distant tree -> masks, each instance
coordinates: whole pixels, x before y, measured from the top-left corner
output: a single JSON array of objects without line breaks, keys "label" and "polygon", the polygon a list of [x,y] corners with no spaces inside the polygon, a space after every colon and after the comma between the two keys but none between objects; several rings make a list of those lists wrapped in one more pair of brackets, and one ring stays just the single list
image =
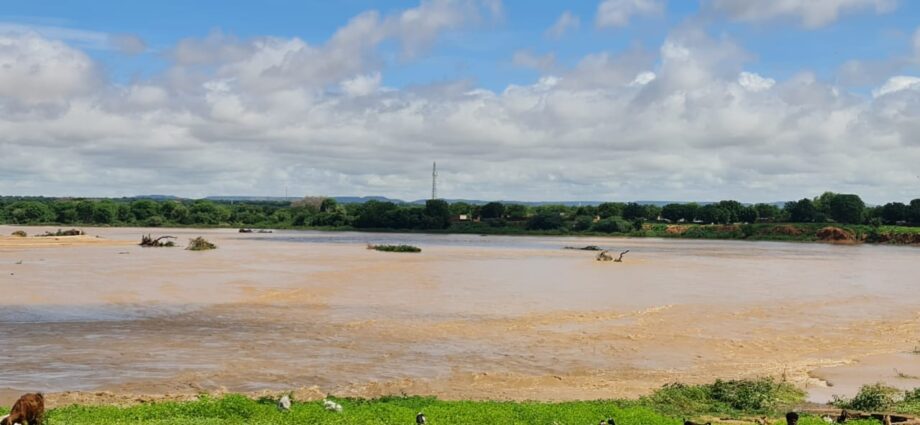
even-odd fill
[{"label": "distant tree", "polygon": [[818,196],[813,199],[813,204],[817,212],[822,213],[829,217],[831,216],[831,200],[837,196],[837,194],[833,192],[827,191]]},{"label": "distant tree", "polygon": [[520,204],[510,204],[505,206],[504,215],[510,220],[524,220],[527,216],[527,206]]},{"label": "distant tree", "polygon": [[597,215],[602,218],[606,218],[619,216],[623,216],[623,211],[626,205],[622,203],[610,202],[606,202],[598,205],[597,210]]},{"label": "distant tree", "polygon": [[138,200],[130,203],[130,208],[131,214],[136,221],[143,222],[149,218],[160,214],[160,207],[157,202],[150,200]]},{"label": "distant tree", "polygon": [[6,207],[6,215],[13,223],[20,224],[38,224],[52,222],[55,218],[54,212],[44,203],[36,201],[18,201]]},{"label": "distant tree", "polygon": [[55,215],[55,221],[59,223],[72,224],[79,222],[76,208],[77,206],[77,202],[67,201],[61,201],[52,203],[51,207]]},{"label": "distant tree", "polygon": [[166,220],[173,223],[188,224],[189,214],[189,209],[183,204],[177,201],[169,201],[163,202],[160,207],[161,213]]},{"label": "distant tree", "polygon": [[473,209],[471,205],[465,202],[457,202],[450,204],[450,212],[452,216],[458,216],[464,214],[470,215]]},{"label": "distant tree", "polygon": [[384,202],[372,200],[363,203],[357,211],[355,222],[355,226],[361,228],[386,228],[395,227],[391,219],[395,211],[398,210],[398,206],[391,202]]},{"label": "distant tree", "polygon": [[802,223],[815,222],[817,213],[817,211],[812,200],[805,198],[798,201],[787,202],[784,207],[789,217],[789,221],[792,222]]},{"label": "distant tree", "polygon": [[563,220],[558,212],[546,211],[538,212],[527,220],[527,229],[532,230],[553,230],[563,227]]},{"label": "distant tree", "polygon": [[864,221],[864,217],[865,205],[859,196],[850,194],[836,194],[830,201],[830,216],[836,221],[840,223],[859,224]]},{"label": "distant tree", "polygon": [[662,218],[674,223],[678,222],[684,219],[686,215],[686,209],[684,204],[671,203],[666,205],[662,208],[661,214]]},{"label": "distant tree", "polygon": [[752,206],[745,206],[740,210],[739,217],[738,221],[744,223],[756,223],[758,219],[758,212],[756,208]]},{"label": "distant tree", "polygon": [[428,217],[428,219],[425,228],[446,228],[449,226],[451,217],[449,205],[446,201],[439,199],[426,200],[424,215]]},{"label": "distant tree", "polygon": [[328,198],[323,198],[320,204],[319,208],[319,212],[334,212],[338,206],[338,202],[334,198],[330,198],[326,197]]},{"label": "distant tree", "polygon": [[594,223],[593,222],[594,216],[586,215],[580,215],[576,216],[572,226],[572,229],[576,231],[586,231],[590,229]]},{"label": "distant tree", "polygon": [[228,208],[210,201],[203,200],[194,202],[189,209],[189,220],[191,224],[214,225],[227,222],[230,216],[230,212]]},{"label": "distant tree", "polygon": [[93,202],[93,216],[92,223],[110,225],[116,223],[118,215],[118,205],[111,201],[107,200]]},{"label": "distant tree", "polygon": [[662,208],[656,205],[646,205],[644,219],[652,221],[656,221],[660,218]]},{"label": "distant tree", "polygon": [[778,221],[781,214],[781,210],[776,205],[763,203],[754,204],[754,208],[757,212],[758,218],[765,221]]},{"label": "distant tree", "polygon": [[723,200],[718,203],[717,206],[723,209],[729,214],[728,223],[734,223],[742,221],[741,216],[742,211],[744,207],[740,202],[732,200]]},{"label": "distant tree", "polygon": [[908,221],[914,224],[920,224],[920,199],[913,199],[910,203],[908,214]]},{"label": "distant tree", "polygon": [[502,203],[498,202],[489,202],[481,207],[480,212],[480,217],[483,219],[498,219],[504,216],[505,207]]},{"label": "distant tree", "polygon": [[592,230],[597,232],[612,233],[629,233],[632,229],[632,224],[619,217],[610,217],[608,218],[602,219],[592,225]]},{"label": "distant tree", "polygon": [[727,224],[731,222],[731,213],[727,210],[715,204],[709,204],[700,208],[698,215],[698,219],[704,223],[709,224]]},{"label": "distant tree", "polygon": [[890,202],[881,207],[878,215],[885,224],[897,224],[898,222],[905,221],[908,219],[910,212],[910,208],[908,205],[898,202]]},{"label": "distant tree", "polygon": [[635,203],[628,203],[623,209],[622,213],[622,217],[627,220],[645,219],[647,215],[647,210],[646,206]]}]

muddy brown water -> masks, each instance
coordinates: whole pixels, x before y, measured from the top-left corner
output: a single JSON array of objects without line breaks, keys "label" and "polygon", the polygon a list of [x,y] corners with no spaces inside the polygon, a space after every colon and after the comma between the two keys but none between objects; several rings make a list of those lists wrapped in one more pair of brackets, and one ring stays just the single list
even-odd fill
[{"label": "muddy brown water", "polygon": [[[98,391],[159,394],[222,390],[251,391],[317,386],[325,393],[371,397],[386,394],[430,394],[448,398],[565,400],[639,396],[669,382],[705,383],[718,378],[771,376],[792,381],[809,390],[813,401],[827,400],[832,394],[852,394],[860,383],[904,380],[920,368],[920,355],[909,354],[920,342],[920,252],[917,248],[727,241],[298,232],[241,235],[232,230],[121,229],[85,229],[110,243],[52,246],[0,245],[0,387],[20,391]],[[135,247],[142,233],[178,235],[180,245],[200,234],[220,245],[218,250],[203,252]],[[595,263],[594,253],[560,249],[585,244],[630,251],[623,263]],[[424,248],[421,254],[382,253],[365,249],[366,243],[410,243]],[[4,236],[18,228],[0,225]]]}]

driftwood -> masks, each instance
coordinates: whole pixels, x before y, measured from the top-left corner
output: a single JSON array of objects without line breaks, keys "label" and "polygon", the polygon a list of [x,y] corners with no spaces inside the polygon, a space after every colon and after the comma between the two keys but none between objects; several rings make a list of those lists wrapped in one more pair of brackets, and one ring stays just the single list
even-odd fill
[{"label": "driftwood", "polygon": [[176,239],[176,236],[162,236],[157,238],[153,238],[149,235],[142,235],[142,239],[139,245],[143,247],[170,247],[176,245],[171,241],[161,242],[162,240],[167,239]]},{"label": "driftwood", "polygon": [[253,233],[253,230],[248,228],[240,228],[238,232],[241,233]]},{"label": "driftwood", "polygon": [[580,247],[568,246],[564,247],[564,249],[568,250],[572,250],[593,251],[602,251],[602,248],[599,247],[595,245],[587,245],[589,246]]},{"label": "driftwood", "polygon": [[611,255],[610,255],[608,250],[604,250],[596,256],[596,261],[605,261],[622,262],[623,256],[630,251],[628,250],[621,252],[617,258],[615,258]]}]

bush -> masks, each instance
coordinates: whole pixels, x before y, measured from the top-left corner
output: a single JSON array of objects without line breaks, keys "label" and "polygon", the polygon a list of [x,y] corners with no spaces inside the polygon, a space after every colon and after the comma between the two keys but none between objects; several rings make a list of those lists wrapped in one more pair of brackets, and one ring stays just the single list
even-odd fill
[{"label": "bush", "polygon": [[21,230],[19,230],[12,232],[11,236],[23,237],[27,237],[27,233],[26,232]]},{"label": "bush", "polygon": [[876,411],[889,409],[897,403],[902,400],[903,393],[898,389],[879,383],[862,386],[856,396],[851,399],[846,399],[835,395],[833,405],[843,408],[867,411]]},{"label": "bush", "polygon": [[804,393],[788,383],[779,383],[769,378],[748,380],[718,380],[712,384],[692,386],[677,383],[666,385],[643,400],[664,411],[680,414],[695,412],[706,412],[717,414],[738,411],[753,413],[766,413],[801,402],[804,398]]},{"label": "bush", "polygon": [[401,244],[402,245],[372,245],[368,244],[368,249],[372,249],[377,251],[386,252],[396,252],[411,253],[415,253],[422,252],[420,248],[414,246]]},{"label": "bush", "polygon": [[216,245],[206,240],[202,237],[198,237],[190,240],[189,244],[186,248],[186,250],[199,251],[216,249],[217,247]]}]

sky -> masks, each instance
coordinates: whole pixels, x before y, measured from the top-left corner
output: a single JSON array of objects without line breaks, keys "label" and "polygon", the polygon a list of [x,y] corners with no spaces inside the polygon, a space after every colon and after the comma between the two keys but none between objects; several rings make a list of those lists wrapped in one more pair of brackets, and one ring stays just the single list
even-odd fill
[{"label": "sky", "polygon": [[826,191],[860,194],[868,202],[906,201],[920,197],[920,2],[904,0],[590,0],[561,2],[514,0],[335,1],[227,0],[128,2],[117,0],[5,0],[0,13],[0,195],[117,197],[156,193],[198,198],[211,195],[304,196],[379,195],[415,201],[430,196],[431,162],[438,161],[438,194],[445,198],[572,201],[643,200],[772,202],[812,197]]}]

